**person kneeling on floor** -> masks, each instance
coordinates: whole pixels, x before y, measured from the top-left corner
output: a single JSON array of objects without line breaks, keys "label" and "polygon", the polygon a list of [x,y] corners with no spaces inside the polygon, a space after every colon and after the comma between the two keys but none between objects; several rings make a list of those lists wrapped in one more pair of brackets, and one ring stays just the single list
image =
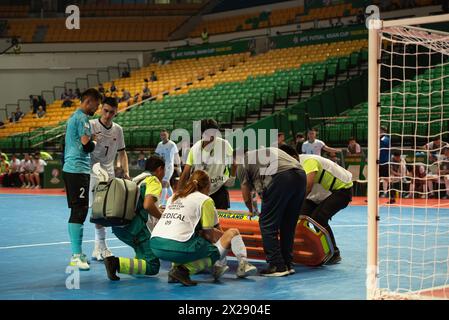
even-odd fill
[{"label": "person kneeling on floor", "polygon": [[180,190],[168,199],[166,209],[153,231],[151,241],[151,247],[156,256],[163,260],[171,261],[173,265],[169,273],[169,283],[180,282],[188,287],[198,283],[191,280],[190,275],[198,273],[214,265],[213,272],[215,280],[225,273],[228,267],[220,264],[213,265],[219,260],[224,258],[230,248],[238,260],[237,277],[243,278],[257,273],[257,269],[248,262],[246,248],[238,229],[229,229],[224,232],[218,228],[218,217],[213,200],[208,196],[211,185],[210,179],[206,171],[198,170],[192,174],[183,190]]},{"label": "person kneeling on floor", "polygon": [[136,210],[136,214],[131,223],[123,227],[112,227],[112,232],[122,241],[133,248],[135,252],[135,258],[128,258],[111,256],[104,259],[107,274],[110,280],[121,280],[115,273],[146,275],[154,275],[159,272],[160,262],[154,253],[150,245],[151,233],[146,225],[149,218],[148,214],[158,219],[162,216],[158,208],[158,201],[162,190],[162,186],[161,182],[164,176],[165,170],[165,161],[160,157],[156,156],[152,156],[146,160],[145,168],[145,172],[147,176],[144,181],[140,186],[140,193]]}]

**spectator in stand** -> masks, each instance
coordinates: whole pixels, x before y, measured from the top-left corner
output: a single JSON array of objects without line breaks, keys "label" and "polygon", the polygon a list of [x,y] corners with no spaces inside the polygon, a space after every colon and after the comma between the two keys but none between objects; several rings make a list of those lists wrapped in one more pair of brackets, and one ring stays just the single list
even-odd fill
[{"label": "spectator in stand", "polygon": [[406,165],[407,171],[407,175],[410,179],[409,193],[403,197],[405,198],[425,198],[427,193],[427,182],[428,180],[427,175],[427,171],[425,165],[416,164],[412,165]]},{"label": "spectator in stand", "polygon": [[9,119],[10,124],[11,123],[15,123],[15,112],[11,112]]},{"label": "spectator in stand", "polygon": [[30,188],[34,185],[31,185],[30,175],[34,172],[34,164],[29,153],[24,153],[24,158],[21,162],[20,173],[19,178],[22,184],[21,188]]},{"label": "spectator in stand", "polygon": [[137,103],[141,100],[140,97],[140,93],[137,92],[134,96],[133,99],[133,103]]},{"label": "spectator in stand", "polygon": [[348,156],[359,156],[362,154],[362,150],[360,146],[356,141],[354,137],[351,137],[348,142],[347,153]]},{"label": "spectator in stand", "polygon": [[81,99],[81,92],[79,88],[76,88],[75,91],[75,98],[77,99]]},{"label": "spectator in stand", "polygon": [[11,156],[11,160],[9,164],[9,173],[8,178],[9,182],[9,186],[15,187],[19,187],[21,185],[19,175],[20,174],[21,162],[17,157],[15,153]]},{"label": "spectator in stand", "polygon": [[130,76],[130,72],[128,70],[124,70],[126,71],[123,71],[121,77],[124,78],[129,78]]},{"label": "spectator in stand", "polygon": [[393,184],[402,184],[403,177],[407,176],[405,158],[404,160],[399,151],[394,151],[392,156],[388,181],[390,190],[390,199],[389,204],[392,204],[396,202],[395,199],[398,193],[395,189],[403,190],[402,186],[398,187],[394,187]]},{"label": "spectator in stand", "polygon": [[42,106],[43,110],[46,111],[47,102],[46,101],[43,97],[44,96],[39,96],[38,98],[39,104],[39,106]]},{"label": "spectator in stand", "polygon": [[145,100],[151,98],[152,95],[151,94],[150,88],[149,88],[147,83],[146,82],[142,90],[142,100]]},{"label": "spectator in stand", "polygon": [[145,166],[146,160],[147,160],[143,151],[142,150],[139,154],[137,162],[137,165],[140,170],[145,170]]},{"label": "spectator in stand", "polygon": [[105,94],[105,90],[102,83],[100,83],[98,89],[98,90],[103,96]]},{"label": "spectator in stand", "polygon": [[36,114],[35,118],[42,118],[44,117],[46,113],[43,108],[42,106],[39,106],[38,110]]},{"label": "spectator in stand", "polygon": [[285,144],[285,136],[284,132],[280,132],[278,133],[277,142],[277,146],[275,147],[281,146]]},{"label": "spectator in stand", "polygon": [[302,154],[302,146],[305,140],[305,138],[303,134],[299,133],[297,133],[295,141],[295,148],[298,154]]},{"label": "spectator in stand", "polygon": [[[34,115],[36,113],[38,108],[40,104],[39,105],[39,100],[37,96],[30,95],[31,104],[33,112]],[[61,99],[64,99],[62,96]]]},{"label": "spectator in stand", "polygon": [[[445,147],[443,150],[443,154],[437,156],[437,160],[432,164],[431,168],[431,172],[432,173],[428,174],[427,185],[430,193],[429,198],[434,198],[439,196],[439,185],[444,183],[445,187],[446,194],[441,197],[441,199],[449,199],[449,147]],[[437,195],[434,194],[434,182],[437,186]]]},{"label": "spectator in stand", "polygon": [[313,128],[308,130],[308,140],[303,143],[302,148],[302,153],[305,154],[313,154],[321,156],[321,150],[323,150],[329,153],[332,152],[336,153],[342,151],[339,149],[337,149],[329,147],[322,141],[316,138],[317,134],[317,130]]},{"label": "spectator in stand", "polygon": [[16,111],[11,113],[11,115],[9,119],[10,122],[15,123],[21,120],[24,116],[23,112],[20,109],[20,107],[17,107]]},{"label": "spectator in stand", "polygon": [[131,95],[129,91],[127,89],[123,89],[121,90],[122,92],[122,97],[120,98],[120,102],[127,102],[131,99]]},{"label": "spectator in stand", "polygon": [[68,92],[68,98],[71,99],[75,99],[76,97],[76,95],[74,94],[72,89],[69,89]]},{"label": "spectator in stand", "polygon": [[445,142],[441,140],[441,137],[436,137],[434,140],[428,143],[422,147],[420,148],[427,150],[428,152],[428,157],[430,162],[432,163],[438,160],[438,156],[441,155],[444,148],[449,146],[448,143]]},{"label": "spectator in stand", "polygon": [[113,93],[117,91],[117,86],[116,88],[115,83],[113,80],[111,83],[110,92]]},{"label": "spectator in stand", "polygon": [[156,77],[155,71],[151,71],[150,80],[150,82],[154,82],[158,80],[157,75]]},{"label": "spectator in stand", "polygon": [[34,166],[34,170],[30,175],[30,179],[33,186],[32,188],[40,189],[42,187],[42,183],[44,176],[44,168],[47,164],[45,161],[40,158],[40,153],[36,152],[34,156],[33,162]]}]

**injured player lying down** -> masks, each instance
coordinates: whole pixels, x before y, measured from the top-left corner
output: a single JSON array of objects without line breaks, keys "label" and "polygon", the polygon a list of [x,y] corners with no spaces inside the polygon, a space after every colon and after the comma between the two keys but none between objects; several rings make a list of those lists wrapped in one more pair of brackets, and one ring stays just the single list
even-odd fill
[{"label": "injured player lying down", "polygon": [[173,266],[169,273],[169,283],[180,282],[184,285],[189,286],[198,284],[190,279],[190,275],[200,272],[214,265],[212,274],[216,280],[224,274],[229,267],[225,265],[214,263],[224,258],[230,248],[238,260],[237,277],[243,278],[257,273],[257,268],[248,262],[246,248],[238,229],[228,229],[224,233],[218,223],[218,217],[213,200],[208,196],[211,184],[208,174],[204,171],[198,170],[193,173],[185,187],[168,199],[166,209],[152,232],[151,247],[155,255],[160,259],[172,262]]}]

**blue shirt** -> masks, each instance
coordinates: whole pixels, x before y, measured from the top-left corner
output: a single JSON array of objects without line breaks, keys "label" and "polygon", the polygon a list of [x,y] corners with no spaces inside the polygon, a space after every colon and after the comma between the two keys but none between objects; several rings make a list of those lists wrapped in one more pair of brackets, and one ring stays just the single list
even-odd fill
[{"label": "blue shirt", "polygon": [[385,135],[381,137],[380,142],[380,150],[379,163],[382,164],[388,163],[390,158],[390,140],[389,136]]},{"label": "blue shirt", "polygon": [[78,109],[68,120],[65,139],[64,161],[63,172],[74,173],[90,174],[91,167],[90,166],[90,154],[84,151],[81,141],[81,136],[91,136],[91,129],[88,117],[82,110]]}]

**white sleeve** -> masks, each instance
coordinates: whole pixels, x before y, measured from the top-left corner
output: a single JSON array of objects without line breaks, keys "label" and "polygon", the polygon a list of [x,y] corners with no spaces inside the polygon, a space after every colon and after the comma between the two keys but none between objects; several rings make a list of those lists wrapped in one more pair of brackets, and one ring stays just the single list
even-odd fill
[{"label": "white sleeve", "polygon": [[318,144],[322,147],[326,147],[326,144],[322,141],[317,139]]}]

